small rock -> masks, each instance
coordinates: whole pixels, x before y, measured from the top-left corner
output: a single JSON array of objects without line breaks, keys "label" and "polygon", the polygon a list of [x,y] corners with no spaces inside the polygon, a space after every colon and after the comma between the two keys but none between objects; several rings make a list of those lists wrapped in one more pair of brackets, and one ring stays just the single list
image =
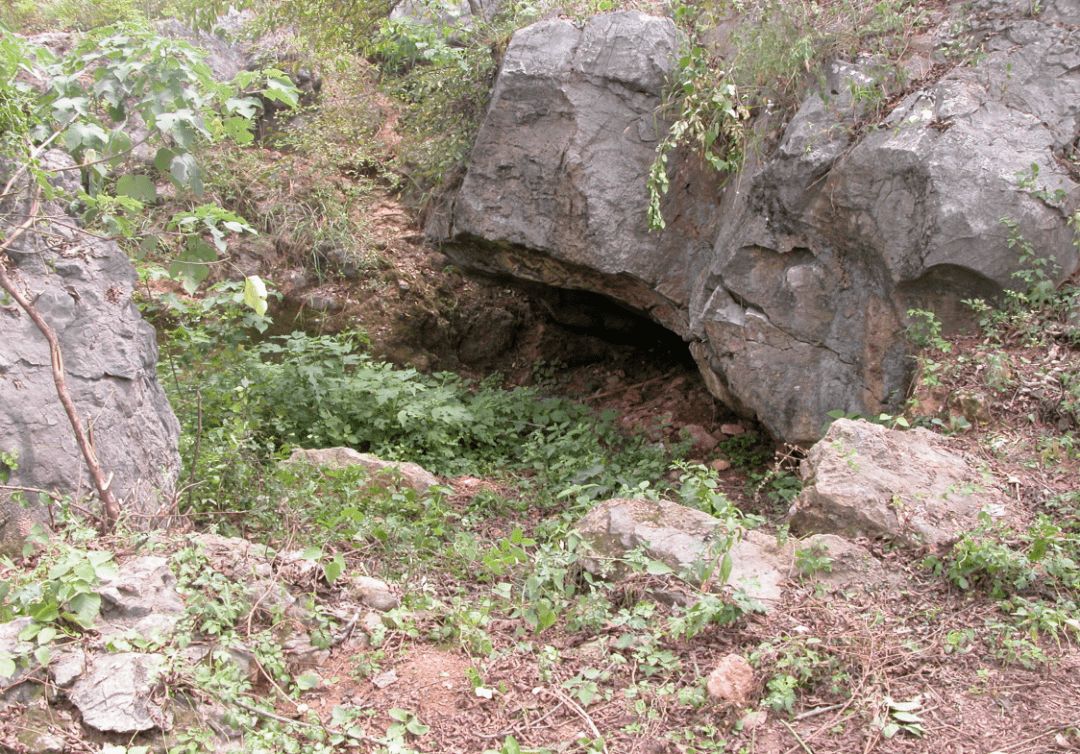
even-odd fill
[{"label": "small rock", "polygon": [[950,396],[948,403],[951,412],[962,416],[972,425],[988,424],[991,418],[986,396],[980,393],[972,391],[959,391]]},{"label": "small rock", "polygon": [[282,648],[285,654],[290,656],[299,667],[322,667],[329,659],[330,653],[328,649],[320,648],[313,645],[308,636],[301,634],[283,643]]},{"label": "small rock", "polygon": [[378,579],[364,576],[350,577],[347,589],[350,596],[372,608],[384,612],[400,606],[400,599],[394,594],[386,583]]},{"label": "small rock", "polygon": [[[42,684],[17,682],[31,674],[27,666],[32,662],[25,659],[17,659],[29,655],[33,648],[32,644],[19,640],[18,637],[22,630],[33,623],[35,619],[28,617],[21,617],[0,625],[0,654],[6,654],[16,658],[16,669],[14,675],[10,677],[0,676],[0,710],[11,704],[28,704],[36,697],[41,695]],[[40,677],[42,672],[38,671],[33,676]]]},{"label": "small rock", "polygon": [[731,468],[732,464],[725,459],[716,459],[709,465],[713,470],[719,472],[725,471]]},{"label": "small rock", "polygon": [[722,658],[707,679],[706,687],[709,694],[712,698],[734,704],[745,704],[753,690],[754,680],[753,669],[744,657],[737,654],[729,654]]},{"label": "small rock", "polygon": [[720,427],[720,431],[725,435],[730,437],[733,436],[737,436],[745,433],[745,429],[740,423],[727,423],[729,424],[724,424]]},{"label": "small rock", "polygon": [[[699,581],[709,561],[716,557],[710,550],[710,540],[722,522],[707,513],[671,502],[629,498],[614,498],[598,504],[578,521],[577,530],[592,553],[580,559],[581,566],[594,575],[605,579],[625,577],[627,569],[621,561],[626,552],[639,548],[651,559],[662,561],[677,573],[688,571],[691,581]],[[730,550],[732,568],[725,588],[740,589],[767,609],[779,601],[790,567],[790,548],[779,548],[775,536],[749,530]]]},{"label": "small rock", "polygon": [[115,653],[96,657],[91,668],[73,684],[69,698],[82,714],[83,722],[97,730],[129,733],[148,730],[155,727],[167,727],[167,721],[157,700],[160,686],[158,671],[164,663],[164,657],[160,655],[133,653]]},{"label": "small rock", "polygon": [[404,485],[423,495],[430,487],[439,483],[437,478],[418,464],[407,462],[402,463],[385,461],[369,454],[360,453],[350,448],[337,447],[324,449],[294,449],[287,463],[296,463],[302,461],[318,465],[327,465],[337,469],[360,464],[371,473],[375,482],[381,486],[387,486],[393,479],[393,472],[399,472]]},{"label": "small rock", "polygon": [[316,293],[311,293],[301,296],[301,302],[306,307],[318,311],[325,312],[340,311],[343,307],[339,299],[335,296]]},{"label": "small rock", "polygon": [[53,659],[50,667],[55,685],[60,688],[68,688],[85,672],[86,666],[85,657],[80,653],[61,653]]},{"label": "small rock", "polygon": [[452,263],[446,255],[436,252],[428,256],[426,263],[428,269],[439,273]]},{"label": "small rock", "polygon": [[28,754],[62,754],[69,750],[63,736],[57,735],[54,731],[64,729],[71,721],[71,717],[66,711],[49,709],[34,705],[26,710],[16,729],[17,731],[16,739],[21,746],[19,750]]},{"label": "small rock", "polygon": [[383,689],[397,682],[398,678],[394,669],[386,672],[378,674],[372,678],[372,683],[376,688]]},{"label": "small rock", "polygon": [[330,265],[340,273],[345,278],[349,280],[358,280],[360,276],[356,263],[352,256],[346,250],[338,248],[333,248],[325,252],[325,256]]},{"label": "small rock", "polygon": [[719,442],[716,438],[699,425],[693,424],[683,426],[681,431],[683,435],[688,436],[691,440],[691,453],[696,455],[703,456],[709,453],[715,449]]},{"label": "small rock", "polygon": [[114,578],[104,583],[95,590],[101,596],[101,607],[98,628],[107,634],[119,629],[133,629],[145,638],[169,634],[185,609],[183,600],[175,589],[176,579],[164,557],[146,556],[134,559],[124,564]]},{"label": "small rock", "polygon": [[768,720],[768,713],[764,710],[754,710],[745,714],[740,721],[743,730],[752,731],[762,726]]},{"label": "small rock", "polygon": [[372,612],[366,614],[360,621],[360,625],[367,634],[372,635],[386,627],[381,615],[377,613]]},{"label": "small rock", "polygon": [[861,420],[838,419],[831,425],[825,437],[811,448],[799,470],[807,482],[788,514],[792,531],[800,534],[833,533],[849,537],[885,538],[905,547],[948,547],[960,534],[974,528],[983,510],[1009,511],[1008,501],[965,457],[953,451],[942,437],[919,427],[903,432]]}]

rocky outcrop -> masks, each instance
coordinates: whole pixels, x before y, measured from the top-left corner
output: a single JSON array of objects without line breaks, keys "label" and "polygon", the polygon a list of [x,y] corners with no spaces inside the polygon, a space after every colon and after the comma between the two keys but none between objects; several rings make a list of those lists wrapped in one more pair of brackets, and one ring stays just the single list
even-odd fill
[{"label": "rocky outcrop", "polygon": [[[824,86],[806,99],[767,158],[753,158],[724,186],[675,156],[669,166],[672,189],[665,201],[666,230],[653,233],[646,228],[646,175],[666,126],[656,113],[679,41],[671,20],[627,12],[595,17],[581,29],[564,20],[544,21],[517,32],[508,50],[461,189],[428,230],[457,265],[485,277],[598,292],[661,323],[685,338],[712,392],[746,418],[758,418],[776,438],[806,445],[817,440],[830,410],[877,415],[902,400],[911,374],[904,331],[909,308],[934,309],[950,328],[964,322],[963,298],[997,298],[1022,266],[1001,218],[1011,219],[1038,253],[1055,261],[1054,278],[1062,280],[1080,267],[1067,218],[1076,207],[1078,182],[1065,164],[1080,133],[1080,31],[1060,23],[1066,2],[1048,8],[1044,18],[1028,18],[1004,2],[987,2],[977,30],[987,54],[976,66],[958,66],[905,96],[878,127],[856,141],[852,126],[865,114],[854,92],[869,74],[854,64],[835,62],[825,71]],[[935,59],[928,50],[908,68],[928,72]],[[1038,169],[1035,185],[1022,187],[1017,176],[1029,174]],[[780,126],[760,115],[762,130]]]},{"label": "rocky outcrop", "polygon": [[[68,385],[80,415],[89,426],[96,451],[105,473],[112,475],[111,487],[140,527],[170,501],[180,466],[177,444],[180,427],[156,378],[157,347],[154,329],[143,320],[131,297],[138,279],[134,267],[116,244],[78,231],[78,223],[57,200],[44,209],[47,217],[57,218],[20,237],[0,259],[15,283],[25,292],[59,337]],[[57,397],[47,341],[13,301],[0,301],[0,449],[9,459],[0,465],[9,486],[23,486],[77,496],[88,494],[92,488],[67,417]],[[0,490],[0,521],[11,531],[0,531],[0,541],[12,548],[34,520],[46,520],[42,506],[24,510]],[[57,151],[46,155],[43,164],[70,199],[79,188],[77,171],[67,170],[72,161]],[[10,227],[27,207],[26,199],[8,197],[0,205],[0,218]]]},{"label": "rocky outcrop", "polygon": [[662,233],[649,234],[644,180],[666,126],[656,113],[680,41],[672,21],[631,11],[598,16],[581,27],[567,20],[547,20],[517,31],[507,52],[462,188],[436,232],[454,263],[489,278],[510,278],[601,293],[650,317],[688,338],[690,286],[714,239],[717,178],[676,165],[687,174],[675,182],[670,204],[679,208]]},{"label": "rocky outcrop", "polygon": [[[91,589],[101,602],[97,616],[83,615],[88,630],[77,643],[22,640],[19,635],[35,626],[52,631],[53,626],[26,616],[0,624],[0,711],[7,726],[0,730],[0,750],[13,739],[11,722],[15,719],[22,751],[45,752],[68,750],[72,742],[96,739],[117,740],[112,734],[134,737],[156,749],[168,749],[173,733],[202,735],[205,751],[227,751],[239,732],[224,722],[234,709],[209,696],[201,700],[183,691],[193,680],[214,672],[237,679],[250,679],[261,670],[255,651],[225,627],[234,615],[273,621],[273,639],[281,644],[280,658],[292,673],[326,663],[331,647],[341,645],[351,656],[370,644],[368,635],[386,630],[379,613],[400,606],[400,599],[385,582],[367,576],[340,574],[330,580],[318,558],[300,553],[277,553],[265,546],[216,535],[196,535],[173,557],[140,556],[121,564],[107,580]],[[94,550],[94,573],[109,576],[109,554]],[[338,596],[331,602],[316,604],[316,593],[326,594],[328,587]],[[330,637],[325,632],[330,614],[338,620],[339,632]],[[221,593],[205,589],[208,580],[229,586]],[[173,567],[189,580],[178,586]],[[76,721],[59,707],[77,711]],[[155,546],[176,544],[155,538]],[[189,568],[193,557],[201,562],[199,568]],[[60,745],[53,745],[49,733],[59,737]],[[71,724],[58,727],[57,718]]]}]

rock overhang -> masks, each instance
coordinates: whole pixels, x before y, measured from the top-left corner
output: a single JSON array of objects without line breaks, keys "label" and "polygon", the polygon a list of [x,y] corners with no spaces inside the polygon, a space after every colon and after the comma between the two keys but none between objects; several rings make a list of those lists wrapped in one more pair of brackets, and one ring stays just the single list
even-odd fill
[{"label": "rock overhang", "polygon": [[[897,410],[913,370],[904,333],[909,308],[935,310],[949,328],[962,327],[964,298],[998,299],[1021,266],[1001,218],[1017,221],[1039,253],[1054,257],[1060,279],[1080,267],[1067,218],[1075,206],[1046,200],[1019,185],[1019,176],[1036,164],[1043,182],[1072,196],[1077,184],[1052,153],[1064,130],[1076,133],[1075,110],[1045,100],[1080,94],[1080,69],[1055,78],[1029,74],[1007,98],[999,81],[1013,56],[1021,55],[1026,68],[1061,66],[1063,44],[1080,51],[1080,34],[1058,30],[1028,42],[1033,47],[995,51],[981,69],[960,68],[906,97],[880,127],[856,141],[852,136],[854,110],[827,92],[808,96],[770,156],[749,159],[741,174],[724,182],[678,152],[670,156],[671,191],[662,202],[668,226],[662,233],[648,230],[646,177],[667,124],[658,114],[663,95],[662,58],[673,53],[679,37],[671,21],[634,12],[597,16],[580,29],[566,22],[545,22],[515,34],[463,182],[434,236],[462,268],[485,275],[600,293],[656,320],[686,339],[712,393],[745,417],[758,418],[775,438],[805,445],[817,440],[830,410],[867,414]],[[832,89],[862,74],[856,65],[830,68]],[[537,40],[559,39],[550,58]],[[1057,113],[1055,123],[1040,122],[1035,114]]]}]

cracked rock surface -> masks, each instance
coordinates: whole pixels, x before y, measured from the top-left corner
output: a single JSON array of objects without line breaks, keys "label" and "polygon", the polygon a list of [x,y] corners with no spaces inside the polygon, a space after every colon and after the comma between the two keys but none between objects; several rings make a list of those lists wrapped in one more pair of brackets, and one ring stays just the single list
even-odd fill
[{"label": "cracked rock surface", "polygon": [[[776,439],[806,445],[818,440],[830,410],[869,415],[895,410],[911,379],[905,332],[908,309],[934,310],[949,329],[966,323],[965,298],[997,299],[1022,266],[1001,218],[1013,220],[1038,253],[1054,260],[1055,280],[1065,279],[1080,267],[1067,219],[1075,209],[1078,182],[1065,163],[1080,133],[1080,34],[1065,3],[1051,3],[1042,18],[1027,18],[1012,3],[983,1],[971,20],[987,54],[974,65],[958,64],[943,73],[933,50],[912,51],[901,65],[924,74],[880,121],[866,129],[866,113],[849,92],[869,75],[860,65],[834,61],[787,125],[760,114],[756,127],[781,133],[775,147],[763,157],[749,156],[741,173],[723,184],[674,151],[669,162],[672,191],[664,198],[665,231],[648,231],[646,176],[667,125],[657,113],[679,40],[670,20],[627,11],[595,17],[581,28],[562,20],[544,21],[519,31],[512,40],[464,180],[449,205],[428,228],[455,263],[477,275],[506,282],[598,292],[653,319],[686,339],[711,392],[744,417],[759,419]],[[1035,164],[1042,197],[1019,185],[1017,175],[1030,174]]]},{"label": "cracked rock surface", "polygon": [[[179,426],[155,373],[158,354],[155,333],[130,298],[137,282],[136,269],[115,243],[75,231],[78,222],[55,200],[44,211],[56,220],[22,236],[8,249],[10,278],[25,292],[59,338],[68,385],[78,412],[91,427],[95,449],[104,470],[112,475],[111,488],[143,525],[151,521],[163,500],[170,501],[180,464],[178,448]],[[90,489],[89,477],[55,388],[48,343],[26,314],[13,305],[0,306],[0,450],[12,455],[18,468],[10,469],[7,483],[70,494]],[[24,509],[0,496],[0,549],[18,550],[33,521],[45,519],[44,508]],[[72,197],[79,188],[78,171],[63,170],[73,164],[65,154],[55,151],[44,154],[42,167],[60,177],[55,180]],[[0,202],[0,217],[19,217],[28,205],[26,197],[12,197]],[[0,164],[0,177],[7,172]]]}]

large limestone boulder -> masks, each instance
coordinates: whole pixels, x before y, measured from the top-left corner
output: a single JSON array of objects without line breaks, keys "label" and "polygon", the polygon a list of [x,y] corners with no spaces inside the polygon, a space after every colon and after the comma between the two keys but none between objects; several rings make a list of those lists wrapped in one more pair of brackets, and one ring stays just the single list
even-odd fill
[{"label": "large limestone boulder", "polygon": [[902,432],[860,420],[839,419],[830,428],[824,438],[811,449],[801,469],[807,485],[793,504],[788,520],[795,533],[828,533],[851,537],[884,538],[902,545],[938,548],[951,544],[961,533],[975,529],[982,513],[999,517],[1009,514],[1008,500],[995,488],[992,478],[980,472],[961,455],[949,449],[945,438],[922,428]]},{"label": "large limestone boulder", "polygon": [[[895,106],[883,125],[856,140],[851,127],[866,113],[853,92],[873,71],[837,61],[824,70],[824,84],[807,98],[768,156],[754,157],[719,190],[714,177],[695,171],[676,157],[670,168],[673,188],[664,208],[669,227],[659,234],[646,229],[647,173],[667,125],[655,112],[679,42],[671,21],[634,12],[597,16],[580,29],[565,21],[546,21],[519,31],[512,40],[465,178],[447,211],[429,229],[455,263],[479,275],[597,292],[658,321],[685,338],[712,392],[743,416],[759,419],[776,439],[813,444],[832,409],[871,415],[895,409],[911,377],[904,331],[909,308],[933,309],[952,328],[965,323],[964,299],[998,297],[1022,264],[1000,219],[1009,218],[1038,253],[1055,261],[1054,279],[1064,279],[1080,267],[1067,219],[1076,207],[1078,183],[1066,164],[1080,127],[1080,29],[1055,22],[1068,15],[1068,2],[1055,3],[1044,18],[1028,18],[1006,2],[984,1],[986,16],[974,16],[987,53],[974,67],[961,65],[917,89]],[[1038,166],[1036,186],[1022,187],[1016,176],[1030,173]],[[762,114],[761,130],[781,127]],[[913,70],[931,70],[926,56]]]},{"label": "large limestone boulder", "polygon": [[[15,283],[26,292],[59,338],[67,382],[78,411],[89,428],[104,473],[112,475],[111,488],[128,511],[139,515],[133,523],[145,526],[171,500],[180,464],[177,442],[180,428],[155,374],[158,352],[154,330],[143,318],[131,298],[137,282],[136,270],[116,244],[77,231],[78,220],[67,215],[66,207],[56,200],[45,207],[46,215],[58,219],[20,237],[0,260]],[[0,450],[14,457],[17,468],[0,465],[8,474],[7,485],[31,487],[71,495],[88,495],[93,488],[54,384],[48,343],[29,318],[11,300],[0,304]],[[47,518],[41,507],[23,511],[0,492],[0,544],[27,535],[30,522]],[[10,228],[29,205],[24,198],[7,197],[0,202],[0,221]],[[77,171],[54,172],[60,188],[71,198],[79,187]],[[62,171],[73,163],[62,152],[47,153],[42,167]]]},{"label": "large limestone boulder", "polygon": [[[1079,261],[1067,219],[1075,205],[1076,180],[1057,158],[1076,136],[1080,106],[1080,33],[1030,20],[1015,23],[986,43],[992,54],[976,68],[959,68],[901,101],[882,128],[853,144],[837,94],[829,101],[815,94],[802,105],[773,158],[745,177],[751,186],[728,213],[707,274],[700,279],[693,306],[698,362],[722,378],[738,409],[756,414],[775,436],[799,443],[814,441],[830,409],[869,414],[891,409],[904,393],[909,370],[903,333],[909,308],[934,310],[953,328],[964,320],[964,298],[996,299],[1022,264],[1001,218],[1011,218],[1040,255],[1055,259],[1058,280],[1075,272]],[[1017,176],[1031,173],[1038,166],[1038,187],[1066,193],[1065,201],[1038,199],[1020,186]],[[839,85],[823,94],[845,91],[841,74]]]},{"label": "large limestone boulder", "polygon": [[[649,558],[663,563],[698,587],[703,575],[715,579],[721,556],[730,555],[732,567],[727,582],[717,586],[731,592],[741,592],[767,610],[775,606],[782,599],[785,586],[793,577],[808,578],[835,589],[855,585],[874,589],[887,587],[896,581],[866,549],[835,535],[812,536],[802,541],[790,537],[782,543],[774,536],[757,531],[727,532],[723,522],[705,512],[663,500],[655,501],[637,498],[614,498],[599,503],[578,521],[577,530],[591,552],[579,561],[587,571],[603,578],[622,578],[630,573],[625,558],[632,551],[639,550]],[[733,541],[727,551],[716,548],[730,536]],[[812,554],[817,570],[805,567],[811,560],[806,554]]]},{"label": "large limestone boulder", "polygon": [[451,206],[431,228],[455,263],[477,274],[497,279],[506,277],[604,294],[643,313],[681,334],[688,335],[690,286],[714,237],[716,178],[673,159],[680,176],[668,201],[669,228],[659,234],[648,231],[645,178],[667,124],[656,114],[680,44],[673,21],[630,11],[597,16],[581,27],[565,19],[543,21],[518,31],[508,49],[462,187]]}]

